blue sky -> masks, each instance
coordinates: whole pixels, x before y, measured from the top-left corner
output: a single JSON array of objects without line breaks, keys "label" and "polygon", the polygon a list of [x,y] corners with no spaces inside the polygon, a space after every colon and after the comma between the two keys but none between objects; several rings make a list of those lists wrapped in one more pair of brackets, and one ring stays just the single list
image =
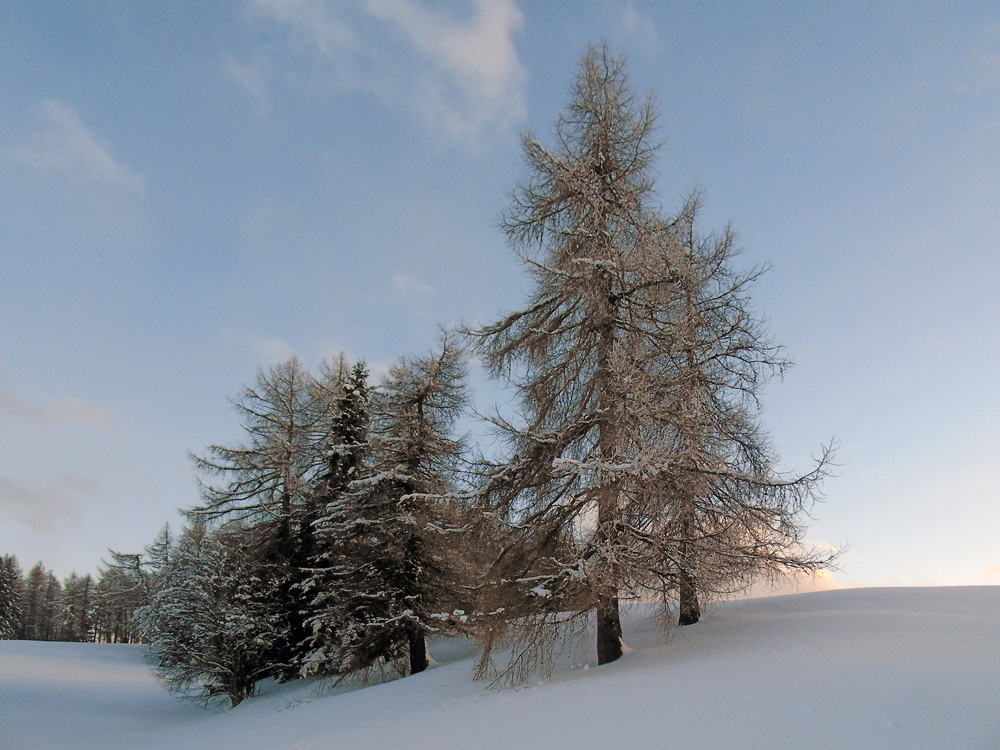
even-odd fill
[{"label": "blue sky", "polygon": [[[236,0],[216,3],[95,0],[77,3],[13,0],[0,6],[0,548],[28,567],[40,558],[59,575],[94,570],[107,548],[138,550],[198,495],[187,453],[240,437],[229,401],[262,368],[296,354],[311,368],[340,349],[379,366],[432,345],[438,325],[492,319],[522,301],[526,282],[495,226],[522,168],[517,133],[530,128],[546,140],[584,46],[605,39],[628,56],[636,89],[657,91],[664,148],[658,165],[658,196],[668,212],[696,184],[706,190],[705,230],[732,219],[745,247],[745,263],[773,263],[753,297],[797,366],[767,389],[765,418],[786,469],[801,468],[832,434],[841,438],[840,475],[829,481],[808,537],[819,544],[849,544],[836,585],[1000,584],[1000,303],[1000,10],[995,3],[768,3],[588,2],[564,4],[507,0]],[[477,405],[487,407],[496,389],[477,385]]]}]

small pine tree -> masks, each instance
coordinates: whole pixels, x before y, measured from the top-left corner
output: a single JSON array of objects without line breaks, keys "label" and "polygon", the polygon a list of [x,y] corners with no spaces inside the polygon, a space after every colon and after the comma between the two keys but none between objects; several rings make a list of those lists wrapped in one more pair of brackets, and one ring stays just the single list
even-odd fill
[{"label": "small pine tree", "polygon": [[149,604],[136,611],[136,620],[158,675],[169,689],[182,692],[196,688],[198,697],[206,702],[225,695],[233,707],[254,695],[258,681],[269,674],[272,667],[268,659],[271,641],[281,636],[282,619],[271,601],[260,595],[273,587],[273,582],[267,579],[268,569],[246,553],[252,538],[248,530],[231,527],[225,531],[210,532],[202,525],[196,525],[184,534],[163,570]]}]

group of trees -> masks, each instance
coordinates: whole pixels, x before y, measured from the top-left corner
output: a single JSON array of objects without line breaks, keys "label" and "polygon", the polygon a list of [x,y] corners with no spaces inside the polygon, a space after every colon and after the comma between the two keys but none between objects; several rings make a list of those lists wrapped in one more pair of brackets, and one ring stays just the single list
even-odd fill
[{"label": "group of trees", "polygon": [[488,417],[504,446],[489,455],[474,453],[453,432],[467,404],[464,343],[453,333],[443,333],[438,348],[426,357],[402,359],[372,388],[363,362],[334,361],[313,377],[294,358],[269,370],[235,401],[247,438],[236,446],[215,446],[194,461],[203,478],[203,503],[188,512],[189,526],[176,540],[164,535],[140,556],[115,555],[113,567],[136,602],[135,622],[167,684],[243,701],[262,677],[285,679],[301,674],[367,677],[418,672],[427,667],[427,635],[468,633],[481,648],[478,675],[512,683],[551,668],[552,643],[596,627],[597,661],[602,665],[622,656],[620,601],[658,602],[666,625],[696,623],[706,601],[744,590],[756,581],[828,568],[833,558],[804,547],[802,520],[831,464],[828,446],[805,475],[783,475],[760,419],[760,389],[789,364],[750,303],[749,289],[765,268],[735,269],[739,246],[730,228],[704,235],[698,229],[700,195],[694,192],[670,215],[655,203],[653,167],[659,149],[653,100],[636,98],[621,60],[604,48],[589,48],[580,63],[569,104],[556,123],[551,149],[528,133],[522,139],[528,174],[515,190],[501,226],[533,280],[523,309],[461,335],[481,361],[516,394],[515,407]]},{"label": "group of trees", "polygon": [[148,570],[150,597],[135,616],[162,678],[174,689],[200,689],[203,697],[227,696],[234,705],[251,696],[262,677],[285,679],[304,674],[365,679],[423,671],[428,665],[427,634],[461,630],[464,601],[470,601],[470,576],[458,537],[473,530],[468,507],[456,493],[463,444],[451,433],[466,404],[464,355],[453,334],[443,333],[437,349],[426,357],[404,358],[390,368],[377,388],[370,388],[365,364],[336,360],[314,377],[293,358],[265,372],[235,401],[247,438],[236,446],[211,446],[207,456],[193,458],[203,477],[203,504],[186,512],[191,524],[154,562],[151,555],[140,556],[139,567]]},{"label": "group of trees", "polygon": [[510,447],[501,460],[481,464],[477,485],[482,507],[513,534],[487,572],[485,591],[494,598],[484,609],[503,612],[480,631],[482,648],[481,675],[494,671],[490,656],[497,646],[517,642],[516,659],[501,668],[500,677],[517,677],[541,664],[554,633],[567,631],[595,611],[598,663],[612,662],[622,654],[619,599],[660,600],[666,618],[684,626],[699,620],[701,601],[745,589],[755,580],[828,567],[832,558],[803,548],[801,520],[830,464],[831,450],[825,447],[811,472],[798,476],[779,475],[768,436],[760,425],[758,396],[765,382],[789,364],[750,305],[749,288],[764,268],[738,272],[732,266],[739,249],[731,229],[703,236],[697,229],[700,194],[691,194],[676,215],[666,215],[654,204],[652,166],[658,150],[653,99],[635,97],[621,61],[604,49],[591,48],[580,63],[570,103],[555,125],[555,148],[547,149],[529,132],[522,137],[528,175],[517,188],[501,226],[534,280],[527,306],[493,324],[471,331],[474,347],[495,376],[505,379],[519,395],[519,414],[492,419]]},{"label": "group of trees", "polygon": [[141,590],[126,571],[114,564],[103,566],[96,580],[89,574],[80,577],[74,573],[62,581],[40,561],[24,575],[14,555],[2,555],[0,559],[0,639],[125,643],[138,642],[139,636],[132,614],[143,601],[138,595]]}]

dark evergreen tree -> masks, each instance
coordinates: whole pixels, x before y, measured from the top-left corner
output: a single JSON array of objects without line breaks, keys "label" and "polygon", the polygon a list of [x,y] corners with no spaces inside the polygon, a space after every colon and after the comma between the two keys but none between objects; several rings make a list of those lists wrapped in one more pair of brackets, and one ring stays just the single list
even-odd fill
[{"label": "dark evergreen tree", "polygon": [[[358,466],[341,473],[343,491],[329,503],[319,528],[330,562],[325,588],[317,595],[315,622],[318,643],[335,674],[356,675],[379,665],[399,663],[400,671],[421,672],[428,666],[426,635],[447,629],[455,620],[460,595],[462,534],[468,531],[454,507],[454,479],[462,444],[451,433],[466,402],[463,355],[450,336],[444,334],[440,351],[425,358],[406,358],[390,369],[372,399],[371,451],[368,465],[360,478]],[[357,442],[364,436],[358,429]]]},{"label": "dark evergreen tree", "polygon": [[73,572],[62,584],[63,595],[62,620],[59,626],[58,641],[82,642],[92,640],[93,634],[92,612],[93,578],[88,574],[82,577],[78,576]]},{"label": "dark evergreen tree", "polygon": [[15,556],[11,555],[2,555],[0,559],[0,639],[13,639],[18,638],[21,632],[22,609],[22,600],[24,596],[25,582],[19,565]]},{"label": "dark evergreen tree", "polygon": [[341,500],[351,483],[362,476],[365,459],[369,453],[370,401],[367,366],[362,360],[355,364],[337,392],[331,392],[332,418],[325,448],[326,469],[315,489],[309,506],[311,518],[303,526],[312,532],[303,535],[302,558],[310,562],[310,574],[300,585],[303,603],[305,647],[301,660],[305,673],[328,675],[337,672],[336,661],[340,636],[335,629],[336,625],[330,618],[320,617],[318,613],[329,606],[336,583],[335,570],[342,553],[325,527],[324,515],[329,513],[328,508]]}]

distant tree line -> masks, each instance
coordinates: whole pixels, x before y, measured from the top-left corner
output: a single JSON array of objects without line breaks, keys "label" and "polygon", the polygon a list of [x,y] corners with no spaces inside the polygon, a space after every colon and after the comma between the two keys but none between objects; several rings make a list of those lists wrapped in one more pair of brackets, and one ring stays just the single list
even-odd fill
[{"label": "distant tree line", "polygon": [[[805,547],[803,519],[829,470],[833,448],[825,447],[806,474],[782,474],[760,417],[759,395],[767,381],[790,364],[751,305],[750,288],[766,268],[735,269],[740,248],[730,227],[705,235],[698,229],[701,195],[693,193],[669,216],[655,204],[653,164],[658,152],[653,98],[639,99],[630,86],[622,61],[604,48],[589,48],[579,64],[569,103],[557,120],[551,149],[527,132],[522,139],[528,175],[515,189],[501,226],[532,279],[526,304],[493,324],[442,334],[434,351],[401,359],[373,386],[365,364],[340,357],[312,375],[294,358],[265,371],[233,401],[244,428],[244,440],[191,457],[202,479],[202,504],[186,512],[188,526],[175,538],[166,530],[140,555],[113,554],[97,583],[71,577],[60,587],[40,565],[3,595],[20,608],[0,610],[5,637],[72,637],[145,642],[162,680],[172,689],[242,702],[264,677],[286,680],[305,675],[372,680],[420,672],[428,666],[427,637],[469,635],[479,647],[478,677],[511,684],[551,670],[553,643],[595,629],[599,665],[622,656],[621,601],[657,602],[665,627],[697,623],[705,602],[748,589],[754,582],[831,567],[834,557]],[[501,447],[485,456],[455,433],[459,417],[470,409],[465,376],[469,349],[514,393],[513,407],[487,416]]]},{"label": "distant tree line", "polygon": [[118,643],[136,643],[142,639],[132,614],[143,603],[141,582],[133,578],[130,571],[115,564],[103,565],[96,579],[89,574],[82,576],[73,573],[61,581],[40,561],[24,575],[15,556],[6,554],[0,558],[0,639]]}]

